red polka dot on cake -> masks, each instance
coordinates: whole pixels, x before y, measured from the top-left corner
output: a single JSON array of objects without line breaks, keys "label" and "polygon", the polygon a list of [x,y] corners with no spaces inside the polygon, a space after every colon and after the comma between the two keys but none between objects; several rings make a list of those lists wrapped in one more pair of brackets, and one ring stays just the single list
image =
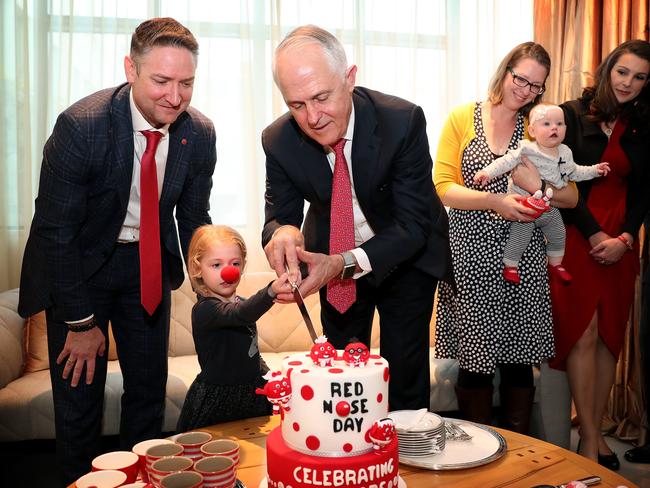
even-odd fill
[{"label": "red polka dot on cake", "polygon": [[318,449],[320,445],[320,441],[319,440],[316,436],[311,435],[306,438],[306,446],[311,450],[316,450]]},{"label": "red polka dot on cake", "polygon": [[388,382],[389,378],[389,369],[390,368],[386,367],[383,375],[384,381]]},{"label": "red polka dot on cake", "polygon": [[300,426],[298,422],[294,422],[292,426],[294,430],[294,431],[298,432],[300,430]]},{"label": "red polka dot on cake", "polygon": [[381,362],[375,362],[375,365],[380,365],[380,366],[384,364]]},{"label": "red polka dot on cake", "polygon": [[382,402],[383,398],[383,394],[381,393],[380,392],[377,396],[377,402],[380,403]]},{"label": "red polka dot on cake", "polygon": [[306,385],[301,388],[301,395],[303,399],[307,400],[311,400],[314,396],[314,392],[312,388],[308,385]]},{"label": "red polka dot on cake", "polygon": [[293,360],[295,361],[289,361],[288,365],[295,366],[301,365],[303,364],[302,361]]},{"label": "red polka dot on cake", "polygon": [[379,355],[373,354],[368,357],[371,359],[379,359],[382,357]]},{"label": "red polka dot on cake", "polygon": [[331,368],[327,371],[330,373],[334,374],[338,374],[343,373],[343,370],[339,368]]},{"label": "red polka dot on cake", "polygon": [[299,372],[304,373],[308,373],[311,371],[308,369],[303,369]]},{"label": "red polka dot on cake", "polygon": [[353,448],[353,447],[350,443],[345,443],[343,447],[344,452],[351,452]]}]

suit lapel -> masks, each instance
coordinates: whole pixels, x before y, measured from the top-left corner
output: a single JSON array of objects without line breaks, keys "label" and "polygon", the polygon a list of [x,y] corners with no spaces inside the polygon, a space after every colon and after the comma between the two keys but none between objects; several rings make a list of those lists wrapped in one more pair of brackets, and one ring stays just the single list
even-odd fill
[{"label": "suit lapel", "polygon": [[352,96],[355,109],[355,122],[352,152],[352,172],[356,196],[363,211],[367,212],[366,207],[369,203],[374,180],[373,175],[377,174],[377,168],[379,164],[380,146],[380,140],[375,133],[377,123],[373,106],[355,91]]},{"label": "suit lapel", "polygon": [[181,187],[178,183],[184,181],[189,163],[187,159],[193,143],[190,119],[188,114],[185,112],[169,127],[169,145],[162,191],[160,199],[160,208],[170,204],[173,206]]},{"label": "suit lapel", "polygon": [[111,126],[112,148],[114,155],[112,177],[112,182],[119,196],[120,202],[123,209],[125,212],[128,205],[133,169],[133,157],[134,151],[133,134],[133,130],[129,99],[130,89],[129,84],[124,84],[116,89],[115,94],[111,102],[110,122]]},{"label": "suit lapel", "polygon": [[332,181],[333,176],[326,153],[322,146],[306,136],[297,125],[297,123],[292,119],[291,123],[296,125],[296,131],[300,138],[300,142],[297,149],[296,157],[291,159],[295,162],[298,171],[303,173],[305,180],[309,182],[316,193],[316,198],[323,202],[328,202],[331,198]]}]

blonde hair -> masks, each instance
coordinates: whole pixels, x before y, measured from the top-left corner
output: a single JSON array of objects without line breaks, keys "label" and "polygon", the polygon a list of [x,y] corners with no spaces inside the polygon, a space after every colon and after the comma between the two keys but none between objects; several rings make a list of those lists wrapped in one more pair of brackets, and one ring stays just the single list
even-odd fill
[{"label": "blonde hair", "polygon": [[[501,103],[503,99],[503,82],[508,74],[508,70],[514,68],[522,59],[532,59],[536,61],[547,70],[547,76],[550,71],[551,63],[550,57],[547,51],[539,44],[532,42],[525,42],[516,46],[503,58],[491,80],[488,89],[488,99],[492,104],[497,105]],[[538,95],[529,103],[519,110],[526,116],[530,109],[541,100],[543,93]]]},{"label": "blonde hair", "polygon": [[201,277],[200,266],[200,262],[209,246],[216,243],[231,244],[237,245],[240,249],[242,257],[242,269],[244,268],[247,254],[247,248],[242,236],[233,228],[223,225],[218,225],[208,224],[197,228],[193,235],[189,246],[188,255],[188,270],[190,281],[195,292],[204,295],[209,291],[205,285]]},{"label": "blonde hair", "polygon": [[532,108],[529,113],[529,124],[532,125],[545,117],[549,111],[554,110],[559,110],[563,114],[562,109],[557,105],[551,103],[545,102],[541,102]]}]

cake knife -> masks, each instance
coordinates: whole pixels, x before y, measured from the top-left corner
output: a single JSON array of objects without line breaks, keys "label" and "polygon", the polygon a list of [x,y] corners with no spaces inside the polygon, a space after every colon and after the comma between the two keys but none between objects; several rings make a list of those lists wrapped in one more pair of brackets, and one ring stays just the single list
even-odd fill
[{"label": "cake knife", "polygon": [[[316,332],[312,321],[305,305],[304,300],[299,290],[297,283],[293,281],[289,280],[289,283],[292,289],[293,296],[295,301],[299,308],[300,312],[302,316],[311,338],[314,344],[318,336]],[[288,274],[289,272],[288,266],[285,265]]]}]

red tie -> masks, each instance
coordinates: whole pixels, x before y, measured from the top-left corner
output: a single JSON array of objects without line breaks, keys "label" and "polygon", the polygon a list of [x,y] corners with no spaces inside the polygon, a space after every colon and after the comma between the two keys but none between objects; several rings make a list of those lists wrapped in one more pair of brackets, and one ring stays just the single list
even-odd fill
[{"label": "red tie", "polygon": [[[343,150],[346,140],[341,138],[333,147],[335,154],[335,162],[333,176],[330,221],[330,234],[329,251],[331,255],[351,250],[355,247],[354,224],[351,183],[348,167]],[[327,287],[327,301],[340,313],[346,312],[356,299],[356,285],[355,280],[351,279],[342,280],[337,278],[329,281]]]},{"label": "red tie", "polygon": [[160,239],[159,206],[158,188],[155,155],[158,144],[163,134],[157,131],[141,131],[147,140],[146,149],[141,159],[140,188],[140,233],[139,240],[141,303],[149,315],[153,315],[162,297],[162,273]]}]

